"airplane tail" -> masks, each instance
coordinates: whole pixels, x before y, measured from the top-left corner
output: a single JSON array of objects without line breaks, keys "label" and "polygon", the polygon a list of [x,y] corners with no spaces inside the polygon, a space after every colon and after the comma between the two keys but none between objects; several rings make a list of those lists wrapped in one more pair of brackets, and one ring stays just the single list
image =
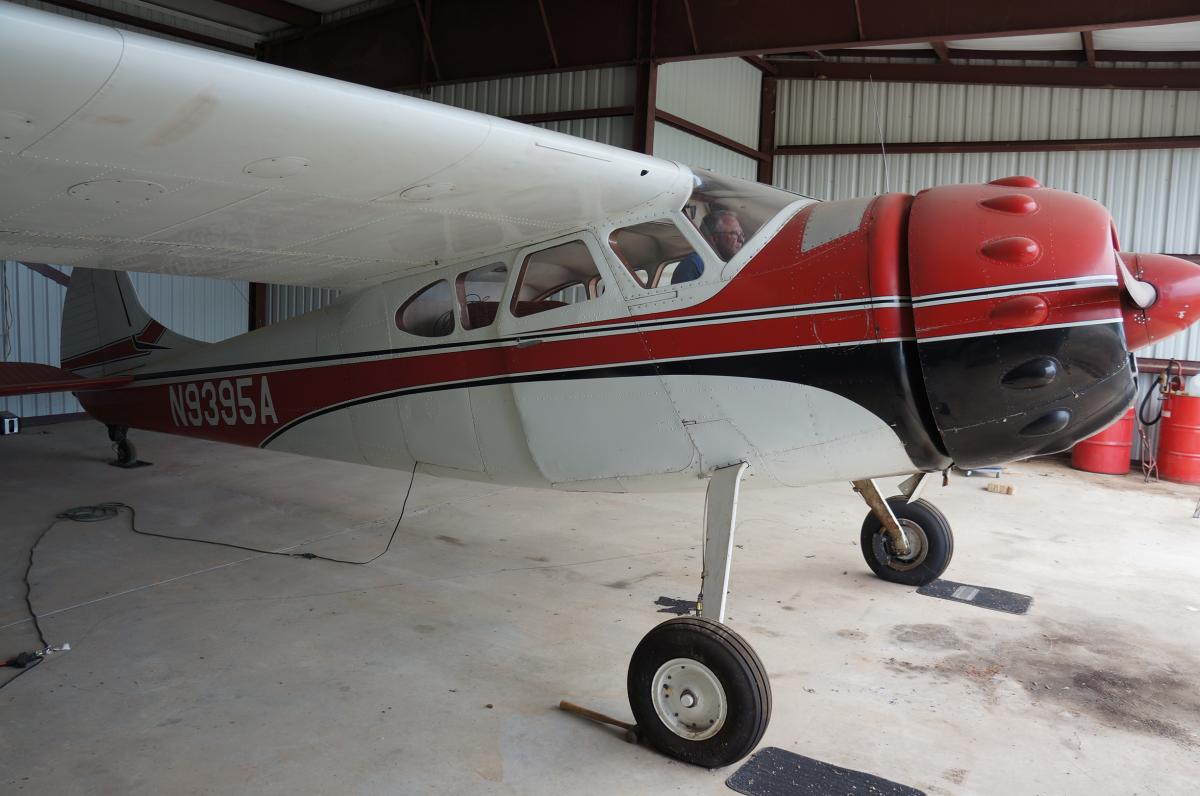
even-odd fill
[{"label": "airplane tail", "polygon": [[170,331],[147,313],[138,300],[129,276],[121,272],[74,268],[64,303],[61,340],[61,365],[63,369],[88,377],[109,376],[131,372],[177,354],[182,350],[205,344]]}]

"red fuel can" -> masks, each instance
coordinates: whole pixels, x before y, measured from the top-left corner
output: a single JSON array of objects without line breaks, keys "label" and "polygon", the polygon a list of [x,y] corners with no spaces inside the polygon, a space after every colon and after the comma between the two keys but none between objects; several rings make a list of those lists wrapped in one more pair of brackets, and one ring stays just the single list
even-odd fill
[{"label": "red fuel can", "polygon": [[1200,397],[1171,393],[1164,402],[1157,456],[1159,476],[1166,480],[1191,484],[1200,484]]},{"label": "red fuel can", "polygon": [[1106,429],[1076,444],[1072,450],[1072,466],[1083,471],[1108,474],[1125,474],[1131,470],[1131,454],[1134,425],[1134,410],[1130,409],[1121,419]]}]

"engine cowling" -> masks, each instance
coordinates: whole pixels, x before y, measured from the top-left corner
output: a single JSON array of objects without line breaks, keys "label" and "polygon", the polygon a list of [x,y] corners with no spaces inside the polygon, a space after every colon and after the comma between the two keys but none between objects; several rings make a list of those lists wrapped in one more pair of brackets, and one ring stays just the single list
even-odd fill
[{"label": "engine cowling", "polygon": [[1156,286],[1156,305],[1137,308],[1123,286],[1110,215],[1101,204],[1078,195],[1044,188],[1030,178],[1016,177],[984,185],[952,185],[925,190],[915,197],[909,217],[908,268],[920,365],[933,418],[947,452],[960,467],[980,466],[1063,450],[1119,419],[1136,394],[1135,367],[1128,351],[1189,325],[1200,307],[1200,266],[1161,255],[1122,255],[1132,271]]}]

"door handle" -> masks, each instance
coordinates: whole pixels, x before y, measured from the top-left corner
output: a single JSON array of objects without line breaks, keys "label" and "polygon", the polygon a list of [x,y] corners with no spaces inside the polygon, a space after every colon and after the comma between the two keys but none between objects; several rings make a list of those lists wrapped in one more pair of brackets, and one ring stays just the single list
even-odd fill
[{"label": "door handle", "polygon": [[528,338],[524,339],[520,339],[517,343],[517,348],[526,348],[543,343],[543,339],[537,338]]}]

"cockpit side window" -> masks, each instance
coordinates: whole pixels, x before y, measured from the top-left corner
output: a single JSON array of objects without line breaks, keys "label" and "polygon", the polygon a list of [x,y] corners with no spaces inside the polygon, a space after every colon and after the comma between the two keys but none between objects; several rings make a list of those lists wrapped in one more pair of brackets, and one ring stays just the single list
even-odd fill
[{"label": "cockpit side window", "polygon": [[722,261],[728,261],[739,253],[747,241],[751,240],[766,223],[788,205],[805,197],[762,184],[716,174],[702,169],[694,169],[695,187],[682,212],[693,224]]},{"label": "cockpit side window", "polygon": [[604,293],[603,278],[586,244],[579,239],[535,252],[526,257],[512,301],[511,310],[514,316],[523,317],[595,299]]},{"label": "cockpit side window", "polygon": [[[704,261],[673,222],[666,218],[626,227],[618,228],[609,234],[609,242],[614,252],[640,286],[644,288],[651,288],[698,278],[704,271]],[[675,273],[685,278],[673,279]]]}]

